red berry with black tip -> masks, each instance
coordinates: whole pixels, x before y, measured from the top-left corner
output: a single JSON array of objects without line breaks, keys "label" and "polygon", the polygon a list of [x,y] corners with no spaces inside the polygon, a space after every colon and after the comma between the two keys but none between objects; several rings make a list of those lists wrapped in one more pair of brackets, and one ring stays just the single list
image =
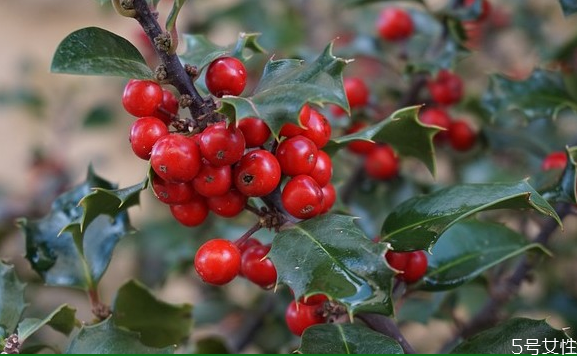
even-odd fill
[{"label": "red berry with black tip", "polygon": [[191,200],[196,194],[196,193],[191,182],[179,183],[166,181],[155,175],[152,179],[152,189],[155,196],[162,202],[169,205],[176,204],[183,204]]},{"label": "red berry with black tip", "polygon": [[307,175],[298,175],[289,180],[283,189],[281,195],[281,200],[287,212],[295,217],[302,219],[307,219],[319,215],[323,209],[324,200],[322,189],[314,179]]},{"label": "red berry with black tip", "polygon": [[179,134],[173,133],[161,137],[154,145],[151,154],[150,163],[155,173],[162,179],[173,182],[188,182],[192,181],[199,171],[201,166],[201,157],[199,149],[193,139]]},{"label": "red berry with black tip", "polygon": [[227,165],[231,165],[239,161],[243,155],[245,148],[245,140],[241,130],[233,125],[226,126],[225,122],[220,122],[206,128],[202,133],[200,137],[199,147],[203,157],[213,165],[218,167]]},{"label": "red berry with black tip", "polygon": [[243,194],[247,196],[256,197],[268,195],[277,187],[280,182],[281,176],[281,167],[276,157],[266,150],[259,149],[247,152],[233,170],[233,182],[237,189]]},{"label": "red berry with black tip", "polygon": [[216,167],[205,161],[196,177],[194,178],[193,183],[194,189],[200,194],[206,197],[211,197],[223,195],[230,190],[232,183],[232,179],[231,166],[228,165],[224,166]]},{"label": "red berry with black tip", "polygon": [[299,135],[285,139],[281,142],[278,147],[275,155],[280,165],[283,174],[294,176],[301,174],[309,174],[315,167],[318,154],[318,149],[314,142],[304,136]]}]

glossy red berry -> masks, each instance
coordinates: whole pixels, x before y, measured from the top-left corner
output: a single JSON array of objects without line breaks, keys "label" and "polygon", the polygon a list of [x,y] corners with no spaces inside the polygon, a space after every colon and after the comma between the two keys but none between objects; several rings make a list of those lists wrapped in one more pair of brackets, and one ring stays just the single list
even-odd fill
[{"label": "glossy red berry", "polygon": [[475,145],[476,139],[476,134],[467,121],[461,120],[455,120],[449,128],[449,138],[451,146],[456,150],[461,151],[466,151],[471,149]]},{"label": "glossy red berry", "polygon": [[262,243],[258,240],[254,238],[250,237],[239,244],[237,242],[237,245],[242,254],[247,250],[252,247],[255,246],[262,246]]},{"label": "glossy red berry", "polygon": [[196,194],[191,182],[179,183],[165,181],[156,175],[152,179],[152,189],[154,194],[158,199],[160,201],[166,204],[183,204],[191,200]]},{"label": "glossy red berry", "polygon": [[277,272],[273,263],[270,259],[264,257],[269,253],[271,246],[269,245],[259,245],[248,248],[242,255],[241,264],[241,269],[242,275],[252,282],[265,289],[270,289],[275,285],[277,277]]},{"label": "glossy red berry", "polygon": [[407,283],[414,283],[421,279],[426,274],[428,262],[426,254],[422,251],[404,252],[387,251],[385,257],[389,266],[404,273],[397,275],[397,278],[406,282]]},{"label": "glossy red berry", "polygon": [[205,82],[208,89],[212,94],[218,97],[221,97],[225,95],[232,95],[237,96],[241,94],[246,86],[247,74],[245,66],[239,59],[232,57],[221,57],[210,63],[206,72]]},{"label": "glossy red berry", "polygon": [[325,319],[322,314],[323,313],[323,309],[322,305],[308,305],[295,302],[297,301],[292,301],[289,305],[285,313],[285,320],[289,329],[294,335],[299,336],[303,335],[304,330],[313,325],[325,323]]},{"label": "glossy red berry", "polygon": [[161,86],[157,82],[146,80],[139,80],[131,79],[126,85],[122,97],[122,103],[126,111],[132,115],[138,117],[153,116],[157,108],[162,104],[163,96],[163,91]]},{"label": "glossy red berry", "polygon": [[309,174],[315,167],[318,155],[318,149],[314,142],[304,136],[298,135],[286,139],[281,142],[278,147],[275,156],[279,163],[282,171],[285,175],[293,176],[301,174]]},{"label": "glossy red berry", "polygon": [[206,199],[198,194],[195,194],[189,201],[183,204],[173,205],[170,206],[170,210],[174,218],[179,222],[185,226],[192,227],[197,226],[203,223],[206,219],[209,213],[209,209],[207,204]]},{"label": "glossy red berry", "polygon": [[323,214],[329,211],[333,206],[336,200],[336,191],[333,185],[334,184],[329,183],[328,184],[321,188],[321,189],[323,193],[323,207],[321,213],[322,214]]},{"label": "glossy red berry", "polygon": [[567,164],[567,156],[565,152],[561,151],[557,151],[551,153],[544,158],[541,165],[541,169],[545,171],[555,169],[564,169]]},{"label": "glossy red berry", "polygon": [[437,77],[429,81],[427,85],[432,98],[435,102],[441,105],[452,105],[460,101],[463,95],[463,83],[461,79],[458,75],[447,70],[443,69],[438,72]]},{"label": "glossy red berry", "polygon": [[491,13],[491,6],[488,0],[465,0],[464,3],[465,6],[469,7],[474,5],[476,1],[480,1],[481,3],[481,11],[479,15],[479,16],[474,20],[478,22],[482,22],[484,21],[488,18]]},{"label": "glossy red berry", "polygon": [[150,162],[155,173],[160,177],[165,180],[173,182],[187,182],[192,181],[199,171],[201,166],[201,158],[199,148],[193,139],[179,134],[174,133],[161,137],[154,145],[151,154]]},{"label": "glossy red berry", "polygon": [[332,176],[333,170],[332,161],[330,156],[325,152],[320,150],[318,151],[317,160],[314,168],[309,175],[318,183],[320,187],[323,187],[329,183]]},{"label": "glossy red berry", "polygon": [[142,117],[133,122],[130,132],[129,140],[133,151],[137,157],[146,160],[150,159],[152,148],[156,141],[169,133],[167,126],[160,120],[154,117]]},{"label": "glossy red berry", "polygon": [[201,134],[199,146],[203,157],[213,165],[218,167],[227,165],[231,165],[239,161],[243,155],[245,148],[245,140],[241,130],[233,125],[227,127],[223,121],[206,128]]},{"label": "glossy red berry", "polygon": [[178,114],[179,106],[179,102],[171,91],[163,88],[163,98],[162,102],[156,110],[153,116],[157,117],[161,120],[167,125],[171,123],[174,116]]},{"label": "glossy red berry", "polygon": [[227,165],[226,166],[216,167],[205,161],[202,166],[199,172],[193,180],[194,189],[203,196],[208,197],[220,196],[226,193],[230,190],[232,183],[232,179],[231,166]]},{"label": "glossy red berry", "polygon": [[247,201],[247,197],[235,189],[232,189],[223,195],[215,197],[208,197],[207,200],[208,206],[211,211],[220,216],[229,218],[234,217],[241,213],[246,205]]},{"label": "glossy red berry", "polygon": [[264,120],[254,117],[250,117],[243,119],[238,123],[238,127],[242,132],[244,136],[246,143],[247,148],[259,147],[266,143],[270,137],[271,132]]},{"label": "glossy red berry", "polygon": [[363,107],[367,105],[369,101],[369,96],[370,92],[364,81],[360,78],[356,77],[346,77],[343,83],[346,96],[348,100],[350,108],[358,108]]},{"label": "glossy red berry", "polygon": [[194,266],[197,273],[204,282],[216,285],[222,285],[227,283],[234,279],[239,273],[241,265],[241,255],[237,246],[233,243],[227,240],[221,239],[213,239],[203,244],[197,251],[194,262]]},{"label": "glossy red berry", "polygon": [[435,142],[441,143],[447,141],[449,137],[448,131],[451,124],[451,118],[447,112],[443,109],[439,108],[431,108],[426,110],[420,115],[420,119],[422,123],[429,125],[437,126],[441,128],[445,129],[445,131],[441,131],[435,135]]},{"label": "glossy red berry", "polygon": [[302,219],[307,219],[319,215],[323,209],[323,193],[317,182],[311,177],[307,175],[298,175],[289,180],[283,189],[281,195],[281,200],[287,212],[295,217]]},{"label": "glossy red berry", "polygon": [[327,296],[323,294],[316,294],[306,297],[301,297],[297,303],[302,304],[310,306],[318,306],[324,303],[329,300]]},{"label": "glossy red berry", "polygon": [[[295,124],[291,123],[287,123],[282,126],[279,135],[286,137],[292,137],[300,135],[304,132],[305,128]],[[310,106],[306,103],[302,108],[299,114],[299,123],[304,126],[304,122],[308,121],[310,116],[311,110]]]},{"label": "glossy red berry", "polygon": [[389,7],[382,10],[377,20],[376,25],[378,34],[385,40],[390,41],[398,41],[406,39],[412,35],[414,30],[413,21],[410,14],[404,9],[392,7]]},{"label": "glossy red berry", "polygon": [[327,144],[331,137],[332,129],[330,123],[326,118],[326,117],[316,110],[310,108],[310,114],[307,120],[301,121],[305,127],[305,129],[302,134],[302,136],[309,138],[319,149],[323,147]]},{"label": "glossy red berry", "polygon": [[[365,155],[371,152],[377,146],[374,142],[359,140],[351,142],[346,146],[351,152],[362,155]],[[350,128],[346,130],[346,134],[350,134],[358,132],[366,128],[368,124],[364,122],[355,122]]]},{"label": "glossy red berry", "polygon": [[268,151],[259,149],[248,152],[235,167],[233,173],[233,182],[237,189],[243,194],[247,196],[256,197],[268,195],[277,187],[280,182],[281,176],[281,167],[275,156]]},{"label": "glossy red berry", "polygon": [[399,169],[399,160],[392,148],[387,145],[380,145],[367,155],[364,165],[367,175],[374,179],[385,180],[391,179],[397,176]]}]

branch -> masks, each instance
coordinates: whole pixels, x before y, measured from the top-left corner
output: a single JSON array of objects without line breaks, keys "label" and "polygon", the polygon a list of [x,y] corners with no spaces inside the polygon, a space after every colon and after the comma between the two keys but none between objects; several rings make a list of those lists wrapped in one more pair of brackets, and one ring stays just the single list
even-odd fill
[{"label": "branch", "polygon": [[405,354],[412,354],[416,353],[412,346],[410,345],[402,334],[395,322],[391,319],[385,316],[377,314],[367,313],[361,313],[356,316],[365,323],[372,329],[384,335],[388,336],[392,338],[398,342],[402,348]]}]

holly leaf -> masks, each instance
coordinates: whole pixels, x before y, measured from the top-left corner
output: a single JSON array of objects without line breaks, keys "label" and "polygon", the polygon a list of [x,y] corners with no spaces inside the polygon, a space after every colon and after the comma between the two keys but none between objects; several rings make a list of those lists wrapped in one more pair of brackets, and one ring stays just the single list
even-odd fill
[{"label": "holly leaf", "polygon": [[129,41],[109,31],[95,27],[88,27],[76,31],[67,36],[58,46],[52,60],[51,72],[58,73],[85,75],[119,76],[127,78],[148,79],[153,78],[153,73],[140,53]]},{"label": "holly leaf", "polygon": [[512,318],[497,326],[479,333],[458,345],[451,353],[456,354],[518,354],[522,353],[529,354],[543,354],[547,353],[562,354],[562,343],[568,346],[570,344],[574,347],[574,341],[563,331],[552,328],[545,320],[536,320],[524,318]]},{"label": "holly leaf", "polygon": [[536,69],[527,80],[519,81],[509,79],[501,75],[491,75],[489,89],[484,95],[482,99],[483,106],[488,110],[494,119],[500,116],[507,117],[505,114],[513,110],[521,112],[527,120],[534,120],[544,118],[548,118],[555,119],[562,110],[569,108],[577,111],[577,103],[570,94],[565,84],[562,74],[558,72]]},{"label": "holly leaf", "polygon": [[177,305],[164,302],[158,299],[143,285],[136,281],[132,280],[123,285],[119,290],[114,303],[112,321],[115,325],[122,327],[140,334],[145,345],[155,347],[164,347],[180,343],[188,337],[192,331],[192,306],[188,304]]},{"label": "holly leaf", "polygon": [[277,138],[283,124],[290,123],[299,124],[298,119],[301,108],[307,103],[322,105],[326,103],[333,103],[349,111],[348,104],[343,86],[342,72],[348,61],[344,59],[336,57],[332,54],[332,42],[316,60],[308,64],[296,59],[269,60],[266,65],[262,76],[258,85],[249,97],[224,96],[221,101],[223,106],[220,111],[229,117],[238,120],[248,117],[257,117],[263,119]]},{"label": "holly leaf", "polygon": [[500,209],[533,209],[554,219],[561,225],[561,221],[552,206],[525,180],[517,182],[504,183],[462,184],[442,189],[427,195],[417,196],[410,199],[397,206],[387,217],[381,229],[382,240],[391,243],[395,250],[404,251],[431,249],[440,237],[448,228],[461,220],[481,211]]},{"label": "holly leaf", "polygon": [[58,331],[68,336],[71,333],[75,326],[77,321],[75,315],[76,309],[66,304],[63,304],[46,317],[43,319],[31,318],[27,318],[21,321],[18,325],[18,337],[21,343],[44,326],[47,325],[51,326],[54,330]]},{"label": "holly leaf", "polygon": [[12,266],[7,265],[0,261],[0,337],[4,337],[14,332],[19,322],[26,305],[24,298],[24,292],[25,284],[19,280]]},{"label": "holly leaf", "polygon": [[447,230],[433,248],[428,259],[428,270],[419,287],[424,290],[437,291],[454,289],[472,280],[488,269],[528,251],[534,251],[547,252],[540,244],[529,243],[525,237],[503,225],[472,220],[458,223]]},{"label": "holly leaf", "polygon": [[569,16],[577,12],[577,2],[574,0],[559,0],[562,9],[565,16]]},{"label": "holly leaf", "polygon": [[138,333],[126,330],[115,326],[110,318],[100,323],[89,326],[84,326],[76,336],[72,340],[66,351],[67,354],[173,354],[176,347],[170,346],[163,348],[157,348],[146,346],[142,343],[141,339]]},{"label": "holly leaf", "polygon": [[[248,60],[255,53],[266,53],[266,50],[258,43],[259,33],[240,33],[238,38],[235,44],[228,46],[218,46],[212,42],[203,35],[192,35],[186,34],[183,36],[186,44],[186,51],[178,57],[185,63],[195,66],[200,70],[205,67],[217,58],[226,55],[236,57],[244,61]],[[251,51],[244,51],[248,49]]]},{"label": "holly leaf", "polygon": [[303,333],[299,350],[302,354],[402,354],[404,353],[401,347],[394,339],[372,330],[364,326],[353,324],[323,324],[309,327]]},{"label": "holly leaf", "polygon": [[269,256],[276,267],[279,282],[288,285],[294,293],[296,299],[317,293],[321,293],[346,305],[351,316],[357,312],[365,311],[389,315],[393,313],[390,295],[393,271],[386,267],[383,256],[387,245],[372,243],[354,222],[355,218],[350,216],[328,214],[294,224],[293,227],[282,231],[275,236]]},{"label": "holly leaf", "polygon": [[84,208],[78,204],[87,195],[91,193],[93,188],[115,189],[116,187],[109,182],[97,176],[90,166],[86,181],[59,196],[52,204],[50,213],[44,217],[36,220],[20,219],[19,224],[26,236],[26,256],[35,271],[40,274],[46,284],[54,286],[66,286],[90,289],[97,283],[106,269],[111,258],[112,252],[119,239],[132,229],[130,225],[127,212],[123,211],[113,217],[101,215],[90,223],[83,233],[83,239],[74,239],[73,234],[65,229],[70,224],[79,224],[83,220]]},{"label": "holly leaf", "polygon": [[358,140],[370,141],[386,143],[390,144],[400,155],[414,157],[422,161],[433,175],[435,175],[436,167],[433,139],[434,135],[440,131],[439,127],[429,126],[424,124],[419,120],[418,115],[421,106],[413,106],[401,109],[393,113],[387,118],[358,132],[332,139],[324,149],[327,153],[332,153],[344,147],[351,142]]},{"label": "holly leaf", "polygon": [[182,7],[186,2],[186,0],[174,0],[172,8],[167,18],[165,27],[167,31],[167,32],[171,32],[174,29],[178,15]]}]

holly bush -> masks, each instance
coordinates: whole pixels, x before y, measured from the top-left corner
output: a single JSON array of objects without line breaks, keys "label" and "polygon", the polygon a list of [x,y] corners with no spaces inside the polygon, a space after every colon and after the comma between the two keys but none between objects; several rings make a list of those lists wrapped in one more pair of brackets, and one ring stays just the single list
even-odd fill
[{"label": "holly bush", "polygon": [[[571,265],[576,247],[572,240],[576,182],[577,36],[554,37],[547,28],[552,22],[569,21],[577,6],[571,1],[550,2],[547,6],[529,1],[452,0],[444,1],[238,1],[213,6],[206,16],[195,17],[202,5],[200,1],[102,0],[88,6],[110,7],[141,31],[138,41],[131,41],[100,27],[84,27],[66,36],[54,51],[51,73],[122,77],[124,89],[111,86],[124,110],[123,117],[132,123],[125,149],[141,162],[142,180],[122,188],[99,175],[88,158],[86,179],[60,194],[45,214],[17,219],[25,241],[26,259],[37,277],[19,276],[10,262],[0,264],[0,339],[6,353],[51,351],[71,353],[230,353],[249,352],[350,353],[518,353],[567,352],[575,347],[566,328],[577,324],[577,297]],[[66,302],[47,314],[28,302],[24,292],[30,285],[80,290],[90,302],[93,320],[80,320],[76,306]],[[138,258],[137,274],[104,300],[99,286],[121,241],[129,239]],[[157,293],[174,275],[184,277],[197,297],[181,304],[165,301]],[[129,214],[145,194],[157,200],[145,220],[133,227]],[[502,59],[517,42],[525,42],[534,60],[529,69],[518,57]],[[47,325],[67,337],[60,346],[41,335]]]}]

